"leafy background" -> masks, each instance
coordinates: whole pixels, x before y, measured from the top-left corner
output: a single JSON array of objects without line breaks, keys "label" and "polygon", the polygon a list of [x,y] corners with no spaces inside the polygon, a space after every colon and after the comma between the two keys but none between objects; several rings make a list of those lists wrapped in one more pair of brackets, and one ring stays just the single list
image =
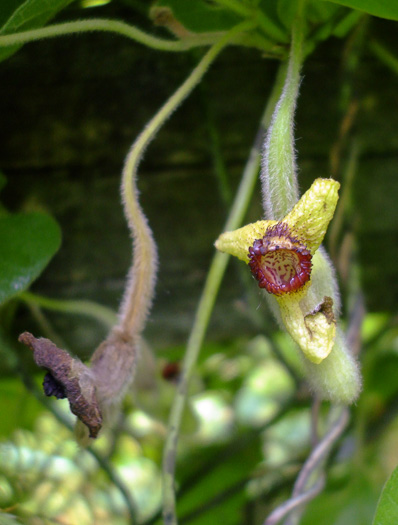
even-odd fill
[{"label": "leafy background", "polygon": [[[84,359],[106,334],[113,313],[93,311],[91,303],[76,308],[77,299],[92,300],[115,311],[122,293],[131,247],[118,196],[119,176],[126,151],[145,123],[187,75],[201,54],[198,50],[176,55],[158,53],[113,35],[95,33],[28,44],[22,50],[2,48],[0,74],[0,163],[3,206],[0,211],[0,354],[2,358],[0,389],[0,493],[1,523],[46,523],[128,523],[128,503],[121,487],[133,495],[141,522],[159,522],[161,453],[175,384],[161,377],[166,364],[181,361],[199,295],[213,252],[212,245],[222,227],[276,72],[277,60],[267,60],[258,49],[231,47],[223,53],[200,87],[166,125],[148,151],[140,172],[141,199],[159,245],[161,262],[156,301],[146,334],[151,350],[144,353],[134,390],[128,397],[117,437],[107,434],[89,453],[78,449],[71,434],[71,417],[63,401],[42,406],[41,375],[32,365],[31,356],[14,341],[26,328],[39,335],[51,335]],[[392,2],[360,1],[340,3],[382,18],[370,18],[326,1],[311,2],[308,54],[298,107],[296,131],[302,191],[318,176],[333,174],[344,181],[346,190],[339,225],[326,240],[338,268],[348,318],[366,308],[360,337],[365,389],[353,412],[351,427],[334,454],[325,492],[308,507],[302,523],[371,524],[382,486],[398,462],[396,450],[397,429],[397,255],[396,179],[398,134],[396,130],[397,52],[396,10]],[[262,523],[267,513],[290,492],[296,474],[310,447],[310,402],[297,374],[298,368],[288,338],[275,327],[264,302],[238,264],[230,264],[190,391],[190,402],[184,421],[177,475],[181,523]],[[39,27],[57,14],[56,21],[101,17],[122,19],[165,38],[168,34],[149,19],[147,2],[120,0],[89,8],[90,2],[34,2],[2,2],[0,9],[1,34]],[[167,1],[185,27],[195,32],[223,30],[239,18],[207,3],[192,0],[187,11],[185,2]],[[270,39],[275,54],[285,55],[294,2],[257,2],[270,19],[260,39]],[[392,475],[374,523],[396,524],[390,496],[395,499],[397,477]],[[257,219],[261,214],[259,187],[246,218]],[[20,292],[34,282],[32,292],[53,300],[50,309],[35,296]]]}]

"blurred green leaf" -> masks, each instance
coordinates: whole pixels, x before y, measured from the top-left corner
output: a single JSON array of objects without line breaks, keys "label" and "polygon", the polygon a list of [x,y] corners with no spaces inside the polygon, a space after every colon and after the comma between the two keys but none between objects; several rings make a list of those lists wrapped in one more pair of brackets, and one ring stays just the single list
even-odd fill
[{"label": "blurred green leaf", "polygon": [[[183,493],[180,498],[179,509],[182,520],[186,520],[193,525],[224,523],[231,525],[237,525],[243,523],[242,509],[247,498],[245,486],[255,468],[262,459],[261,448],[258,440],[254,440],[243,448],[236,445],[233,450],[218,449],[218,453],[212,450],[211,458],[206,457],[206,449],[202,451],[203,457],[199,471],[195,477],[195,482],[186,480],[192,488]],[[181,487],[184,489],[184,482]]]},{"label": "blurred green leaf", "polygon": [[224,31],[231,28],[242,20],[240,16],[223,7],[218,6],[201,0],[189,0],[189,3],[185,0],[159,0],[154,4],[154,8],[166,7],[170,8],[176,20],[182,24],[187,29],[195,33],[199,33],[220,31]]},{"label": "blurred green leaf", "polygon": [[277,6],[277,10],[278,16],[280,20],[287,29],[290,29],[297,12],[298,3],[290,0],[278,0]]},{"label": "blurred green leaf", "polygon": [[374,391],[386,401],[390,400],[398,392],[398,385],[396,379],[398,372],[398,355],[392,352],[381,355],[373,364],[366,377],[367,385],[367,389],[369,392]]},{"label": "blurred green leaf", "polygon": [[14,374],[17,367],[18,361],[16,354],[14,349],[9,342],[5,333],[4,334],[3,326],[0,326],[0,361],[2,364],[1,370],[2,374],[12,373]]},{"label": "blurred green leaf", "polygon": [[398,522],[398,467],[396,467],[383,489],[378,503],[375,516],[373,521],[373,525],[396,525]]},{"label": "blurred green leaf", "polygon": [[40,412],[43,412],[43,407],[36,399],[33,395],[28,392],[21,382],[20,377],[14,378],[2,378],[0,385],[0,413],[7,416],[0,418],[0,436],[5,437],[10,435],[17,428],[33,429],[36,420]]},{"label": "blurred green leaf", "polygon": [[[301,525],[311,525],[315,524],[330,525],[369,525],[369,521],[375,505],[376,498],[375,489],[369,475],[364,475],[364,471],[355,471],[355,467],[351,464],[346,466],[346,475],[350,471],[351,476],[346,479],[346,483],[341,487],[341,480],[337,482],[337,486],[329,486],[334,484],[329,481],[327,489],[310,503],[302,520]],[[398,523],[394,520],[394,524]]]},{"label": "blurred green leaf", "polygon": [[[0,22],[1,24],[0,35],[10,34],[26,30],[39,28],[43,26],[61,10],[74,0],[53,0],[49,1],[37,0],[2,0],[0,3]],[[8,46],[0,49],[0,61],[7,58],[19,49],[21,45]]]},{"label": "blurred green leaf", "polygon": [[398,4],[396,1],[386,0],[317,0],[323,2],[328,1],[348,7],[379,17],[394,20],[398,20]]},{"label": "blurred green leaf", "polygon": [[61,234],[57,223],[50,216],[39,213],[31,213],[27,214],[12,214],[0,216],[0,304],[28,288],[31,283],[40,275],[60,246]]}]

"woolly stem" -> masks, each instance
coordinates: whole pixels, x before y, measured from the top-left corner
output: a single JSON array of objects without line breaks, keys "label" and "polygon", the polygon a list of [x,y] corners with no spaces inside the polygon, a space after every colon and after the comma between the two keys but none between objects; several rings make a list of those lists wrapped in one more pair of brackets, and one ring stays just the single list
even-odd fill
[{"label": "woolly stem", "polygon": [[115,33],[129,38],[150,48],[163,51],[180,52],[201,45],[208,45],[214,42],[214,37],[203,38],[202,36],[193,36],[183,40],[175,41],[163,39],[150,35],[135,27],[123,22],[119,21],[104,19],[91,19],[89,20],[81,20],[51,25],[46,27],[0,36],[0,47],[8,47],[14,45],[21,45],[30,42],[50,38],[93,31],[99,31]]},{"label": "woolly stem", "polygon": [[151,304],[154,290],[157,265],[157,249],[145,216],[138,202],[136,182],[136,176],[139,163],[146,148],[163,124],[200,81],[211,64],[223,48],[229,44],[236,34],[251,29],[254,24],[250,22],[243,22],[231,30],[214,45],[206,54],[184,82],[150,121],[132,146],[127,156],[122,175],[122,193],[126,218],[133,238],[134,262],[129,274],[128,283],[120,310],[120,327],[126,334],[137,334],[141,332]]},{"label": "woolly stem", "polygon": [[[169,418],[169,428],[165,444],[163,458],[163,513],[165,525],[177,525],[176,502],[174,487],[175,468],[178,440],[183,411],[185,406],[190,379],[200,351],[214,304],[216,299],[220,284],[227,266],[229,255],[218,251],[213,258],[199,303],[194,322],[187,344],[179,386],[172,405]],[[281,91],[283,75],[278,74],[273,90],[268,100],[266,108],[262,118],[259,130],[244,170],[241,182],[224,229],[229,230],[235,229],[241,224],[255,186],[260,161],[259,157],[264,131],[269,124],[273,109]]]},{"label": "woolly stem", "polygon": [[[266,219],[280,220],[292,209],[298,198],[297,170],[296,166],[294,142],[294,117],[300,80],[300,71],[303,58],[303,17],[298,14],[292,30],[292,41],[288,66],[284,88],[280,99],[275,109],[270,128],[268,132],[265,144],[262,171],[263,203]],[[301,2],[301,13],[303,6],[303,2]]]}]

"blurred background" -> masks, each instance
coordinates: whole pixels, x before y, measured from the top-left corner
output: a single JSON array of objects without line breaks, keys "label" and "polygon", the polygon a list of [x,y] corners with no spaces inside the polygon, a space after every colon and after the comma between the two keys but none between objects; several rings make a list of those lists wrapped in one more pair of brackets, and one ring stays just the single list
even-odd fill
[{"label": "blurred background", "polygon": [[[1,191],[1,202],[10,211],[45,211],[54,217],[62,229],[62,246],[25,298],[8,301],[0,308],[0,509],[17,517],[9,523],[120,524],[132,522],[133,504],[140,524],[160,523],[161,482],[160,468],[169,410],[176,390],[180,364],[214,250],[213,243],[222,230],[279,65],[256,50],[231,47],[223,52],[197,89],[164,126],[145,154],[139,173],[140,199],[158,244],[160,262],[155,302],[145,333],[146,343],[132,391],[128,395],[116,433],[105,433],[90,452],[78,449],[69,426],[73,423],[66,400],[44,402],[39,390],[44,374],[34,366],[30,352],[15,342],[23,330],[50,338],[85,360],[105,337],[111,318],[77,311],[61,301],[89,300],[117,311],[133,253],[119,197],[120,175],[127,150],[150,118],[187,76],[203,53],[199,50],[175,54],[155,51],[113,34],[92,33],[31,43],[0,64],[0,171],[7,181]],[[333,455],[326,490],[307,509],[302,524],[369,525],[384,481],[398,462],[398,328],[397,324],[398,196],[398,37],[396,22],[365,17],[344,39],[331,38],[319,45],[304,64],[295,129],[301,192],[307,190],[314,178],[332,176],[343,183],[339,208],[325,243],[336,265],[344,304],[343,315],[356,351],[360,351],[364,381],[363,394],[352,411],[351,425]],[[180,523],[260,525],[272,508],[289,496],[297,472],[311,447],[311,398],[302,380],[294,346],[273,321],[261,292],[239,262],[229,262],[192,383],[180,441],[177,474]],[[150,22],[147,1],[115,0],[104,2],[75,2],[56,16],[56,22],[94,17],[118,18],[163,37],[167,33]],[[262,217],[261,191],[258,183],[245,222]],[[320,430],[323,424],[327,406],[320,407]],[[37,295],[50,299],[47,305],[36,299]]]}]

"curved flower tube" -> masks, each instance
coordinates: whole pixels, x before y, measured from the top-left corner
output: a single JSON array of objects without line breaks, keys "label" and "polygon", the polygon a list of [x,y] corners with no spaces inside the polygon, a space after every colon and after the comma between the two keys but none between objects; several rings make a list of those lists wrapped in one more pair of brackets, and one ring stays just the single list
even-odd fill
[{"label": "curved flower tube", "polygon": [[247,263],[261,288],[274,295],[279,306],[281,319],[287,330],[309,360],[317,364],[322,362],[330,353],[334,345],[336,334],[336,321],[338,305],[334,305],[334,297],[325,295],[320,303],[312,306],[312,310],[308,311],[308,298],[311,288],[311,274],[315,268],[322,265],[321,257],[314,257],[324,237],[329,223],[333,216],[338,200],[339,183],[331,179],[316,179],[310,188],[301,198],[289,213],[281,221],[261,220],[230,232],[222,233],[215,244],[217,249],[235,256]]}]

